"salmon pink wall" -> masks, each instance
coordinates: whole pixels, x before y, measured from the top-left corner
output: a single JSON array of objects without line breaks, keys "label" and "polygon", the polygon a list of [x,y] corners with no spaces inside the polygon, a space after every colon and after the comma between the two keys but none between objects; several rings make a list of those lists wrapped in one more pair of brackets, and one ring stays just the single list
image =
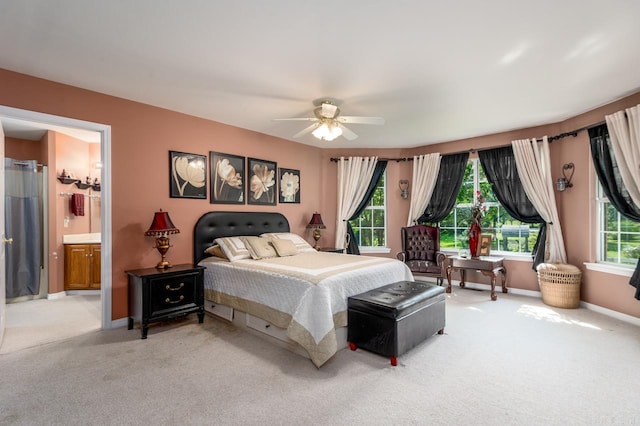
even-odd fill
[{"label": "salmon pink wall", "polygon": [[[192,229],[199,216],[210,210],[275,211],[282,212],[289,220],[293,231],[312,239],[305,226],[313,212],[321,209],[320,189],[322,185],[321,172],[317,165],[321,149],[299,144],[238,128],[122,99],[0,69],[0,104],[7,106],[110,125],[112,141],[112,274],[112,319],[127,317],[127,289],[126,270],[154,266],[160,258],[153,246],[153,239],[144,235],[156,210],[161,208],[169,212],[173,221],[182,232],[170,238],[173,246],[167,254],[173,264],[192,262]],[[279,167],[298,169],[301,174],[301,203],[272,206],[263,206],[210,204],[208,200],[169,198],[169,185],[168,154],[170,150],[182,151],[206,155],[211,151],[227,153],[278,162]],[[49,256],[54,260],[61,248],[53,241]],[[49,169],[57,170],[55,155],[49,152]],[[55,266],[50,270],[62,284],[61,267],[55,274]],[[61,226],[63,220],[55,218],[56,226]]]},{"label": "salmon pink wall", "polygon": [[[167,254],[172,263],[190,262],[192,258],[192,229],[199,216],[209,210],[280,211],[289,219],[293,231],[302,234],[311,242],[311,234],[305,227],[314,211],[321,212],[326,226],[320,244],[333,247],[336,222],[336,164],[330,161],[331,157],[342,155],[404,157],[435,152],[447,153],[505,145],[516,139],[554,135],[604,120],[604,115],[640,101],[638,94],[585,115],[561,123],[453,142],[410,149],[368,150],[339,150],[328,147],[313,147],[130,101],[7,71],[0,69],[0,104],[8,106],[110,125],[112,138],[112,165],[113,319],[127,317],[127,284],[125,274],[126,269],[154,266],[159,257],[151,238],[143,235],[150,223],[155,210],[167,210],[181,233],[170,238],[173,246]],[[212,151],[276,161],[280,167],[301,170],[301,203],[272,206],[229,205],[211,204],[207,200],[169,198],[168,150],[181,151],[205,155]],[[585,272],[583,295],[585,301],[640,318],[640,303],[634,299],[627,277],[587,271],[582,263],[594,260],[592,222],[581,224],[586,212],[591,221],[593,214],[593,199],[589,192],[591,175],[588,157],[588,142],[583,131],[577,138],[570,138],[551,144],[552,167],[558,177],[562,163],[572,161],[576,164],[575,187],[556,196],[570,261]],[[400,198],[397,182],[402,178],[411,179],[411,162],[391,162],[388,166],[388,235],[391,258],[400,249],[399,228],[406,224],[410,201]],[[537,291],[537,282],[529,261],[508,261],[509,286]]]}]

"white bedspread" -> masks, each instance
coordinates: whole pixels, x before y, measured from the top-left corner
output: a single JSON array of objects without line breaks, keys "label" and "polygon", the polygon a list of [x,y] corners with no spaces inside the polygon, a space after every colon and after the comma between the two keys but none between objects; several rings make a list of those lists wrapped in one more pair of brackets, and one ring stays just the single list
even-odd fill
[{"label": "white bedspread", "polygon": [[[347,311],[347,297],[399,281],[413,281],[413,277],[406,264],[393,259],[319,252],[313,253],[301,253],[295,256],[256,260],[222,261],[209,258],[200,263],[207,268],[205,272],[205,290],[209,290],[270,307],[291,317],[291,321],[286,326],[289,337],[307,349],[313,362],[319,367],[336,351],[335,328],[347,324],[334,324],[334,315]],[[314,355],[316,348],[308,346],[324,346],[333,338],[330,347],[335,347],[330,354]],[[313,341],[309,342],[294,331],[298,324],[308,331]]]}]

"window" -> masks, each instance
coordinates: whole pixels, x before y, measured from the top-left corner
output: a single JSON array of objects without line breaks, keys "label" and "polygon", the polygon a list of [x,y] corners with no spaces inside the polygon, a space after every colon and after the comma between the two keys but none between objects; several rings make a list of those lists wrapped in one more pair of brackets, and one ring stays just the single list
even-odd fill
[{"label": "window", "polygon": [[468,232],[471,215],[471,209],[476,198],[477,191],[481,192],[486,200],[484,204],[486,211],[481,222],[482,234],[492,234],[492,241],[491,252],[530,254],[536,241],[540,225],[523,223],[512,218],[500,204],[494,194],[478,159],[471,159],[467,164],[462,184],[454,209],[439,225],[441,229],[441,238],[440,245],[441,249],[459,250],[468,247]]},{"label": "window", "polygon": [[386,247],[386,199],[385,201],[386,188],[385,184],[386,180],[386,171],[380,179],[371,199],[369,204],[358,218],[350,221],[352,227],[359,247]]},{"label": "window", "polygon": [[597,195],[596,199],[598,211],[598,261],[625,266],[635,267],[640,255],[640,223],[634,222],[622,216],[608,200],[599,182],[597,184]]}]

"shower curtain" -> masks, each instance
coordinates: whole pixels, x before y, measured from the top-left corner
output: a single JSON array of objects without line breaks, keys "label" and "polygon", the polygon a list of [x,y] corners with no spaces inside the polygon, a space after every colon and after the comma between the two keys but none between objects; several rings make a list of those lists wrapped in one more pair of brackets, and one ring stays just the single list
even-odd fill
[{"label": "shower curtain", "polygon": [[12,244],[6,245],[6,297],[11,298],[28,295],[37,295],[40,289],[41,249],[41,229],[38,183],[37,162],[33,160],[18,161],[10,158],[5,158],[5,225],[7,238],[13,239]]}]

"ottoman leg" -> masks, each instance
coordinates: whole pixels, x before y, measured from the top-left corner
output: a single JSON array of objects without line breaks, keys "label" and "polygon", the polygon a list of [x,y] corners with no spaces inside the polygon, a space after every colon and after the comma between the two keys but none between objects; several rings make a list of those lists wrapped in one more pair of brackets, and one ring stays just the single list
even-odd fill
[{"label": "ottoman leg", "polygon": [[444,334],[444,329],[440,329],[437,333],[437,334],[442,335]]},{"label": "ottoman leg", "polygon": [[390,357],[390,364],[395,367],[396,365],[397,367],[397,358],[395,356],[391,356],[393,357]]},{"label": "ottoman leg", "polygon": [[349,346],[350,350],[355,351],[357,349],[357,345],[355,343],[351,342],[349,342]]}]

